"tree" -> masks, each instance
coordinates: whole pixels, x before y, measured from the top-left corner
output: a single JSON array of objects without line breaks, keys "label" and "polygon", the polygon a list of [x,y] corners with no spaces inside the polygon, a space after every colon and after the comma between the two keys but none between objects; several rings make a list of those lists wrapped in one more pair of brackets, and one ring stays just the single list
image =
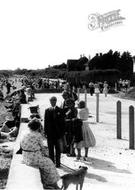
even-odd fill
[{"label": "tree", "polygon": [[131,79],[133,74],[133,60],[131,54],[128,52],[123,52],[123,55],[122,53],[119,65],[119,68],[118,68],[121,72],[122,73],[121,78],[126,79]]}]

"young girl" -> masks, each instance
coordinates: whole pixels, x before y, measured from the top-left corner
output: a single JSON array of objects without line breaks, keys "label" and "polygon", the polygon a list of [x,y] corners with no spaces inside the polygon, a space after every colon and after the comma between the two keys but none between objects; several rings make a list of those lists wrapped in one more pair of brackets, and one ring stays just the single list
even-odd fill
[{"label": "young girl", "polygon": [[86,109],[85,103],[84,101],[80,101],[79,104],[78,109],[79,107],[78,112],[78,116],[81,120],[82,118],[83,123],[82,128],[83,141],[80,142],[76,144],[77,152],[78,152],[77,159],[78,161],[81,157],[81,148],[85,148],[85,153],[84,160],[87,160],[89,147],[94,147],[96,143],[96,141],[94,135],[91,130],[89,126],[88,119],[89,115],[89,111],[87,107]]}]

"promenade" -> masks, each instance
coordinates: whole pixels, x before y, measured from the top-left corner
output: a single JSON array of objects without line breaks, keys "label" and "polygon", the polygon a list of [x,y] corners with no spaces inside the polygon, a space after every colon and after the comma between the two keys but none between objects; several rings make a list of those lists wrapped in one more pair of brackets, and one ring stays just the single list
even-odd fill
[{"label": "promenade", "polygon": [[[88,167],[88,172],[85,179],[84,183],[83,190],[92,189],[98,190],[105,189],[111,189],[118,190],[116,189],[126,190],[135,189],[135,150],[129,150],[129,142],[128,138],[129,134],[129,105],[135,105],[135,102],[130,100],[120,99],[109,94],[106,98],[103,94],[100,94],[99,99],[99,121],[100,122],[96,123],[96,95],[91,96],[87,93],[87,105],[89,109],[90,115],[89,119],[90,127],[94,134],[96,139],[96,146],[89,149],[89,156],[88,161],[76,161],[76,157],[68,157],[64,154],[62,154],[61,163],[63,164],[61,168],[57,169],[60,175],[71,172],[70,168],[73,169],[78,169],[79,165],[84,165]],[[62,103],[63,99],[60,93],[56,93],[52,94],[51,93],[45,94],[36,94],[36,99],[32,103],[32,105],[39,105],[40,109],[40,113],[43,120],[45,109],[50,106],[49,99],[52,96],[56,96],[58,100],[57,103],[58,107]],[[119,99],[122,103],[122,139],[120,140],[116,139],[116,103]],[[80,100],[84,100],[85,96],[81,92],[80,96]],[[71,190],[75,189],[75,185],[70,185],[69,188]],[[82,150],[82,157],[84,154],[84,150]],[[61,186],[61,181],[59,181],[59,185]]]},{"label": "promenade", "polygon": [[[129,105],[135,105],[135,101],[120,99],[109,94],[106,98],[103,94],[100,94],[99,101],[99,123],[96,123],[96,99],[95,95],[91,96],[87,93],[87,105],[89,109],[91,117],[89,118],[90,126],[96,138],[96,142],[97,142],[95,147],[89,149],[89,158],[87,162],[81,161],[77,162],[75,157],[68,157],[64,154],[62,154],[62,160],[61,158],[63,164],[69,167],[62,167],[58,170],[61,175],[70,172],[69,168],[77,169],[80,165],[84,165],[88,167],[88,173],[85,179],[84,186],[83,190],[88,189],[119,189],[123,190],[127,189],[129,190],[135,188],[135,150],[129,150],[129,142],[128,138],[129,134]],[[36,94],[36,100],[33,101],[35,105],[39,104],[41,116],[43,118],[44,114],[44,110],[49,106],[49,99],[52,95],[57,97],[58,100],[56,105],[60,105],[63,100],[60,94],[51,94]],[[122,140],[116,139],[116,103],[119,99],[122,103]],[[80,94],[80,100],[84,100],[84,94]],[[69,189],[75,189],[74,185],[70,185]],[[82,155],[85,153],[82,149]]]}]

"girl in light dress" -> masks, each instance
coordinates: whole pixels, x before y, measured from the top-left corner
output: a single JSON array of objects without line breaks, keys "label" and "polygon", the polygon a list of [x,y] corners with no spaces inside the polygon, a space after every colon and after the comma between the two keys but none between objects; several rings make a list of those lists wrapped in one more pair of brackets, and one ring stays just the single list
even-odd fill
[{"label": "girl in light dress", "polygon": [[84,148],[85,150],[85,155],[83,159],[86,161],[88,156],[88,151],[90,147],[94,147],[96,143],[96,141],[94,135],[89,126],[88,118],[89,116],[89,112],[88,108],[85,107],[85,101],[80,101],[78,107],[79,108],[78,111],[78,116],[81,120],[82,118],[83,123],[82,128],[83,141],[80,142],[75,144],[75,146],[77,149],[77,154],[78,152],[77,159],[78,161],[81,157],[81,149]]}]

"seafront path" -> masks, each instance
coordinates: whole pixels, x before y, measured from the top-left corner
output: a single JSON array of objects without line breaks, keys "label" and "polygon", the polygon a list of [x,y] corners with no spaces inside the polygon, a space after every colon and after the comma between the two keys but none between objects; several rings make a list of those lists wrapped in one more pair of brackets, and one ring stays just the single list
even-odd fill
[{"label": "seafront path", "polygon": [[[90,114],[89,121],[90,127],[94,134],[96,139],[96,146],[89,149],[89,157],[87,161],[76,161],[76,157],[68,157],[62,153],[61,162],[65,165],[58,169],[60,175],[71,172],[70,168],[77,169],[80,165],[84,165],[88,167],[88,172],[85,179],[83,189],[101,189],[115,189],[119,189],[123,190],[127,189],[129,190],[135,188],[135,150],[129,149],[129,105],[135,105],[135,101],[120,99],[109,94],[106,98],[103,94],[100,94],[99,99],[99,123],[96,122],[96,95],[91,96],[87,93],[87,106],[89,110]],[[43,118],[45,109],[50,106],[49,101],[50,96],[56,96],[58,101],[57,100],[57,105],[61,104],[63,100],[61,94],[62,93],[48,93],[44,94],[35,94],[36,98],[32,104],[35,105],[39,105],[40,109],[41,118]],[[116,103],[119,99],[122,103],[122,139],[118,140],[116,137]],[[80,95],[80,100],[84,100],[84,95],[82,92]],[[69,188],[70,190],[75,189],[75,185],[71,185]],[[84,154],[84,150],[82,150],[82,155]],[[61,181],[59,183],[61,186]]]}]

